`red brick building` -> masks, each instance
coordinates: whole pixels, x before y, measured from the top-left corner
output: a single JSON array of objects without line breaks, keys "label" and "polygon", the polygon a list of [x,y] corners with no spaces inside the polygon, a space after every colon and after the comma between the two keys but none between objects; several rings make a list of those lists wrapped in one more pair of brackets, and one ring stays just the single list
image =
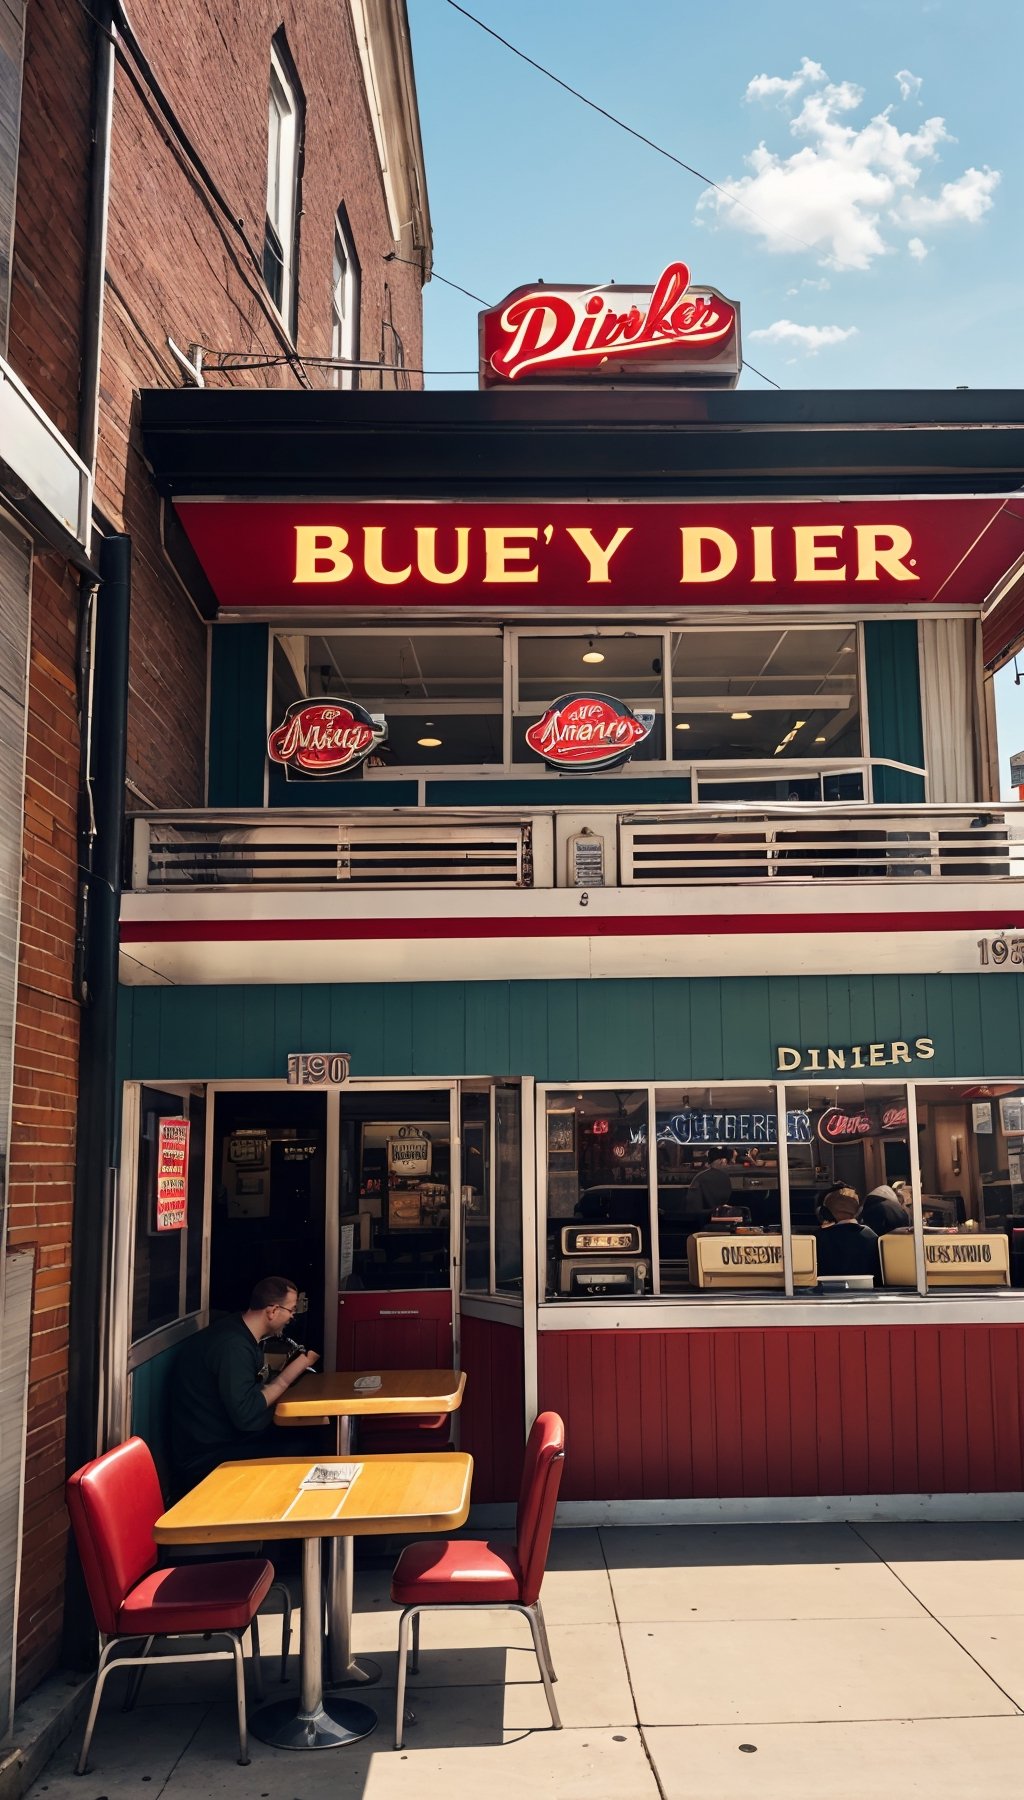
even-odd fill
[{"label": "red brick building", "polygon": [[0,1671],[0,1705],[15,1644],[19,1696],[60,1660],[67,1530],[62,1494],[67,1464],[93,1453],[102,1435],[102,1313],[108,1289],[107,1232],[114,1190],[111,966],[122,805],[161,808],[204,802],[208,624],[171,569],[164,538],[171,529],[143,460],[136,415],[139,389],[182,385],[384,389],[420,386],[422,285],[430,275],[430,227],[405,5],[381,0],[290,0],[194,8],[179,0],[136,0],[129,22],[116,3],[85,8],[53,0],[9,0],[0,10],[0,72],[18,128],[0,141],[0,687],[27,697],[0,720],[1,748],[16,777],[0,795],[0,1150],[6,1161],[5,1377],[0,1382],[0,1425],[25,1439],[24,1475],[9,1456],[0,1495]]}]

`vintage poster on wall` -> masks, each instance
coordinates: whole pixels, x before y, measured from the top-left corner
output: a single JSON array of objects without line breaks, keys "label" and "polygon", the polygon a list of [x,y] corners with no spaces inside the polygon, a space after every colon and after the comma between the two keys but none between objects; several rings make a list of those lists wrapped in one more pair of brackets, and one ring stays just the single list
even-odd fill
[{"label": "vintage poster on wall", "polygon": [[157,1195],[156,1220],[157,1231],[179,1230],[185,1227],[187,1213],[188,1160],[190,1127],[187,1117],[162,1118],[159,1126],[156,1181]]},{"label": "vintage poster on wall", "polygon": [[1001,1128],[1005,1136],[1024,1134],[1024,1099],[1017,1097],[1001,1098],[999,1102]]},{"label": "vintage poster on wall", "polygon": [[972,1119],[974,1134],[979,1135],[991,1135],[993,1131],[993,1117],[991,1101],[972,1102]]},{"label": "vintage poster on wall", "polygon": [[389,1137],[387,1141],[387,1162],[389,1174],[400,1176],[421,1176],[430,1174],[432,1167],[432,1144],[429,1137],[414,1127],[402,1126],[395,1137]]}]

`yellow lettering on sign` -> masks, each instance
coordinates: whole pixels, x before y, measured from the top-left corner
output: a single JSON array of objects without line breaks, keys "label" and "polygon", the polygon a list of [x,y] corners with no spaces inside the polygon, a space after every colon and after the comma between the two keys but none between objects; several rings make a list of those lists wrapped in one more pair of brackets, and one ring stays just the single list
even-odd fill
[{"label": "yellow lettering on sign", "polygon": [[[846,575],[845,566],[838,564],[840,542],[831,540],[841,540],[843,527],[838,525],[820,527],[794,526],[795,580],[799,582],[842,581]],[[839,566],[822,567],[825,561]]]},{"label": "yellow lettering on sign", "polygon": [[353,572],[353,560],[345,553],[349,540],[349,532],[342,527],[306,526],[295,526],[296,551],[294,583],[337,582],[347,579]]},{"label": "yellow lettering on sign", "polygon": [[436,549],[437,527],[416,527],[417,551],[417,564],[420,575],[429,583],[439,585],[450,585],[459,581],[465,576],[468,568],[469,528],[465,527],[455,527],[456,551],[455,568],[441,571],[437,566]]},{"label": "yellow lettering on sign", "polygon": [[857,580],[877,581],[879,567],[899,581],[916,581],[920,578],[913,569],[905,567],[903,559],[907,557],[914,546],[911,534],[906,528],[897,525],[871,526],[857,525],[856,530],[858,551]]},{"label": "yellow lettering on sign", "polygon": [[522,569],[511,568],[509,564],[522,562],[528,563],[533,553],[531,544],[538,539],[538,528],[523,528],[509,529],[484,527],[485,555],[484,583],[536,583],[539,579],[539,571],[536,565]]},{"label": "yellow lettering on sign", "polygon": [[773,537],[774,527],[770,525],[754,525],[751,531],[754,555],[753,574],[752,579],[754,583],[774,583],[776,579],[773,566]]},{"label": "yellow lettering on sign", "polygon": [[599,544],[590,528],[579,528],[566,528],[569,537],[583,553],[589,565],[588,584],[606,584],[610,582],[609,567],[612,557],[631,532],[632,527],[619,527],[605,548]]},{"label": "yellow lettering on sign", "polygon": [[[711,583],[727,578],[735,569],[738,557],[738,546],[730,534],[716,527],[684,527],[680,528],[681,546],[681,584]],[[718,562],[706,569],[703,563],[703,547],[705,543],[719,552]]]},{"label": "yellow lettering on sign", "polygon": [[384,527],[368,526],[364,528],[364,561],[365,573],[371,581],[381,585],[398,585],[408,580],[412,573],[411,564],[400,570],[388,569],[383,562],[383,549]]}]

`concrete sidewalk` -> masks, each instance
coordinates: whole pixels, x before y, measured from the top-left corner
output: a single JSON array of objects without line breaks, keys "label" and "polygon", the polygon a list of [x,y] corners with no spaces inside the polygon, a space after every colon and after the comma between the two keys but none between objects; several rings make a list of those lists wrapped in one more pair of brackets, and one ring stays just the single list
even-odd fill
[{"label": "concrete sidewalk", "polygon": [[[122,1677],[109,1682],[85,1779],[73,1776],[79,1734],[56,1755],[30,1794],[37,1800],[408,1800],[436,1795],[515,1800],[538,1794],[570,1800],[895,1800],[920,1795],[932,1800],[1019,1800],[1024,1756],[1024,1525],[830,1525],[562,1531],[556,1534],[543,1593],[565,1730],[552,1733],[525,1620],[499,1612],[425,1617],[420,1675],[410,1679],[409,1703],[417,1713],[402,1753],[391,1750],[396,1623],[384,1567],[357,1573],[355,1647],[383,1663],[382,1685],[359,1693],[381,1712],[378,1730],[355,1748],[309,1754],[275,1751],[253,1740],[251,1767],[238,1767],[228,1665],[152,1673],[134,1714],[121,1714]],[[280,1693],[271,1666],[273,1619],[263,1630],[268,1694]]]}]

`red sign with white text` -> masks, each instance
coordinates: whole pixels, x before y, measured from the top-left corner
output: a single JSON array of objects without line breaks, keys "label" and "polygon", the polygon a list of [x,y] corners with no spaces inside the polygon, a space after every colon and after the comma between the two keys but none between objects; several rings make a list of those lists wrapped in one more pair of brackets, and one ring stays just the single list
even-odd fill
[{"label": "red sign with white text", "polygon": [[156,1228],[158,1232],[183,1229],[187,1219],[187,1191],[190,1126],[187,1118],[165,1118],[160,1119],[158,1138],[156,1181]]},{"label": "red sign with white text", "polygon": [[480,385],[486,387],[518,382],[631,379],[648,382],[659,379],[719,386],[734,386],[741,370],[737,307],[712,289],[691,289],[689,267],[680,261],[667,265],[653,287],[522,287],[480,315]]},{"label": "red sign with white text", "polygon": [[905,1133],[908,1128],[908,1113],[906,1105],[893,1102],[870,1103],[859,1109],[836,1106],[827,1109],[818,1117],[816,1127],[818,1138],[824,1143],[841,1143],[882,1136],[892,1133]]},{"label": "red sign with white text", "polygon": [[385,735],[385,728],[357,703],[325,700],[301,700],[288,707],[284,722],[269,734],[268,755],[271,760],[309,775],[332,776],[357,767]]},{"label": "red sign with white text", "polygon": [[557,768],[604,769],[615,767],[627,760],[635,747],[649,737],[649,727],[636,717],[628,706],[606,694],[578,693],[560,696],[526,731],[526,744],[552,766]]},{"label": "red sign with white text", "polygon": [[807,500],[788,502],[446,502],[176,501],[181,520],[222,610],[425,608],[677,608],[681,606],[908,605],[978,606],[1024,550],[1024,517],[1003,497],[950,497],[941,499]]}]

